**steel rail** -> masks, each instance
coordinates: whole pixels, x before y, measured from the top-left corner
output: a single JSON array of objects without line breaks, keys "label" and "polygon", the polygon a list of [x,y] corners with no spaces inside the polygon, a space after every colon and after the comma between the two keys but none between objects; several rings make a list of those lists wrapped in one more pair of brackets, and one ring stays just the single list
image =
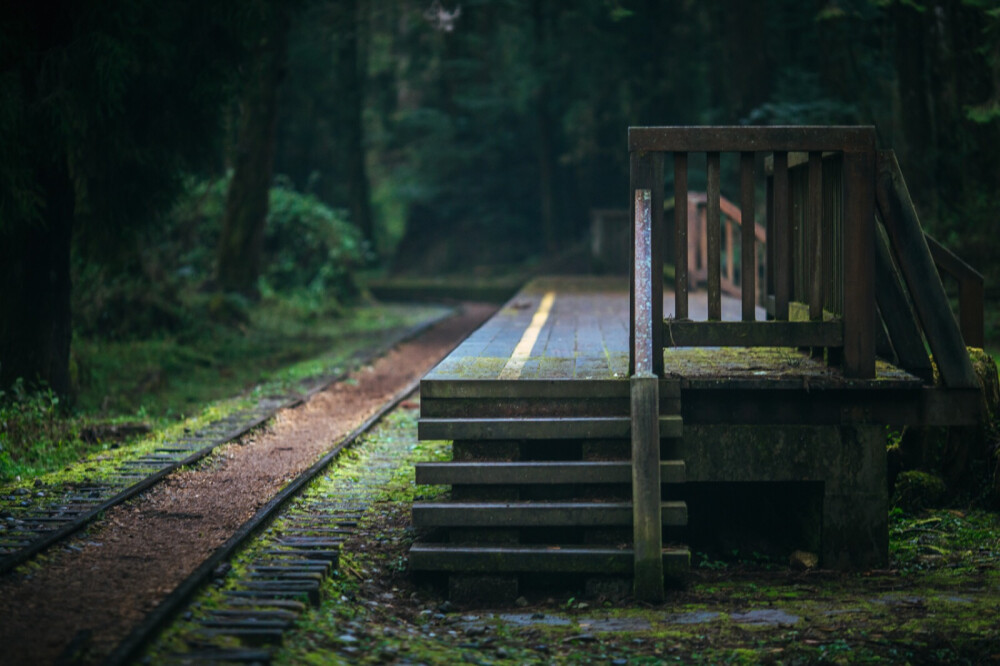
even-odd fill
[{"label": "steel rail", "polygon": [[82,511],[64,525],[33,540],[26,546],[0,558],[0,577],[34,557],[78,532],[99,518],[107,510],[139,495],[157,484],[173,472],[199,461],[220,446],[233,441],[265,423],[281,410],[296,407],[308,400],[317,393],[346,378],[352,370],[365,365],[382,356],[395,346],[415,338],[435,325],[458,314],[456,309],[405,330],[401,335],[391,337],[387,342],[366,353],[357,354],[348,360],[349,369],[321,379],[317,385],[300,395],[288,396],[256,417],[232,430],[225,432],[209,444],[181,460],[170,462],[155,472],[128,486],[114,495]]},{"label": "steel rail", "polygon": [[343,451],[355,443],[357,439],[376,425],[405,399],[419,388],[419,378],[409,383],[317,461],[286,486],[218,548],[165,598],[115,649],[103,662],[104,666],[120,666],[131,662],[176,616],[186,604],[212,577],[215,570],[223,563],[232,558],[243,545],[275,519],[288,502],[296,496],[311,482],[325,471],[329,465],[335,461]]}]

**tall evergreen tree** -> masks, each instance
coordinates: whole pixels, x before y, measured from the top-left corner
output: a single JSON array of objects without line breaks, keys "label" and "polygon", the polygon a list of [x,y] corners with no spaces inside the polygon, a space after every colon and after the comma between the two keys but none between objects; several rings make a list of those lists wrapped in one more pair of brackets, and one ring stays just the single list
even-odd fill
[{"label": "tall evergreen tree", "polygon": [[120,245],[140,224],[152,222],[177,191],[183,171],[214,159],[220,105],[239,55],[230,20],[238,2],[191,3],[183,0],[46,0],[37,2],[5,3],[0,8],[0,333],[0,387],[6,387],[20,377],[30,384],[46,383],[61,394],[69,390],[68,360],[71,337],[70,288],[70,259],[73,246],[99,250]]}]

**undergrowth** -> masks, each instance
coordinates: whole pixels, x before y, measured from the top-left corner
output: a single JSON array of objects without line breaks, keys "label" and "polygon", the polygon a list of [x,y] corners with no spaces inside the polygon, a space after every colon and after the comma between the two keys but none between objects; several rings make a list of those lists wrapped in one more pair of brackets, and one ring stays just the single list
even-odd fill
[{"label": "undergrowth", "polygon": [[286,179],[278,178],[271,192],[258,299],[217,291],[213,283],[215,255],[229,178],[206,181],[192,180],[174,210],[128,248],[126,256],[91,256],[82,250],[73,256],[73,334],[70,363],[71,395],[58,396],[48,389],[29,391],[23,381],[0,394],[0,482],[29,479],[64,467],[94,452],[129,445],[110,425],[139,421],[143,430],[154,430],[202,412],[216,401],[244,393],[256,385],[284,394],[305,378],[330,375],[349,366],[351,357],[379,346],[387,335],[443,313],[441,309],[389,307],[373,304],[356,282],[355,273],[369,261],[369,250],[343,212],[329,208],[312,195],[295,191]]},{"label": "undergrowth", "polygon": [[300,381],[334,374],[351,366],[351,359],[380,346],[382,340],[446,312],[443,308],[370,305],[349,310],[344,316],[328,314],[311,318],[293,315],[296,304],[276,299],[253,306],[248,324],[242,328],[216,327],[213,334],[189,341],[166,335],[144,340],[113,341],[85,340],[74,349],[84,376],[74,406],[67,405],[50,390],[28,392],[21,383],[0,398],[0,482],[29,479],[62,468],[98,451],[130,446],[134,438],[119,441],[95,433],[107,432],[109,425],[140,422],[155,432],[172,423],[201,414],[215,402],[240,394],[260,395],[298,391]]},{"label": "undergrowth", "polygon": [[27,391],[22,380],[18,380],[8,392],[0,391],[0,480],[14,478],[22,474],[27,474],[39,467],[55,468],[76,460],[86,447],[79,437],[76,419],[68,418],[58,396],[50,389]]}]

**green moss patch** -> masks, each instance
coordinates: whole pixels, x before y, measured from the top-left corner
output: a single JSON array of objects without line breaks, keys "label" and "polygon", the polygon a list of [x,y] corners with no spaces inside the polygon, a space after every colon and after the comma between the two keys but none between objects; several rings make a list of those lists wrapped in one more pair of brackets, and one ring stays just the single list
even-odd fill
[{"label": "green moss patch", "polygon": [[[80,393],[72,410],[49,391],[34,393],[12,391],[0,396],[0,484],[27,483],[38,479],[44,484],[85,479],[112,471],[103,462],[144,453],[188,430],[193,431],[271,395],[292,395],[303,392],[317,380],[347,369],[414,326],[448,315],[448,308],[429,306],[378,305],[354,309],[345,315],[319,315],[291,299],[267,299],[250,312],[250,323],[244,327],[213,326],[207,334],[193,339],[171,336],[142,340],[78,340],[73,347],[80,378]],[[149,427],[150,434],[118,440],[86,436],[87,430],[107,431],[110,425],[139,422]]]}]

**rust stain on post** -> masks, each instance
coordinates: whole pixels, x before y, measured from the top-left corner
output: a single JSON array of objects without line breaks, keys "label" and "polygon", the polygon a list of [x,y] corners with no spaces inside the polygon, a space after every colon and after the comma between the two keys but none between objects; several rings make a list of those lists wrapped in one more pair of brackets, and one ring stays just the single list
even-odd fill
[{"label": "rust stain on post", "polygon": [[635,193],[635,232],[633,310],[635,319],[634,360],[635,374],[653,373],[653,341],[652,328],[657,323],[653,321],[652,286],[653,273],[651,239],[652,216],[651,211],[651,192],[647,189],[637,189]]}]

